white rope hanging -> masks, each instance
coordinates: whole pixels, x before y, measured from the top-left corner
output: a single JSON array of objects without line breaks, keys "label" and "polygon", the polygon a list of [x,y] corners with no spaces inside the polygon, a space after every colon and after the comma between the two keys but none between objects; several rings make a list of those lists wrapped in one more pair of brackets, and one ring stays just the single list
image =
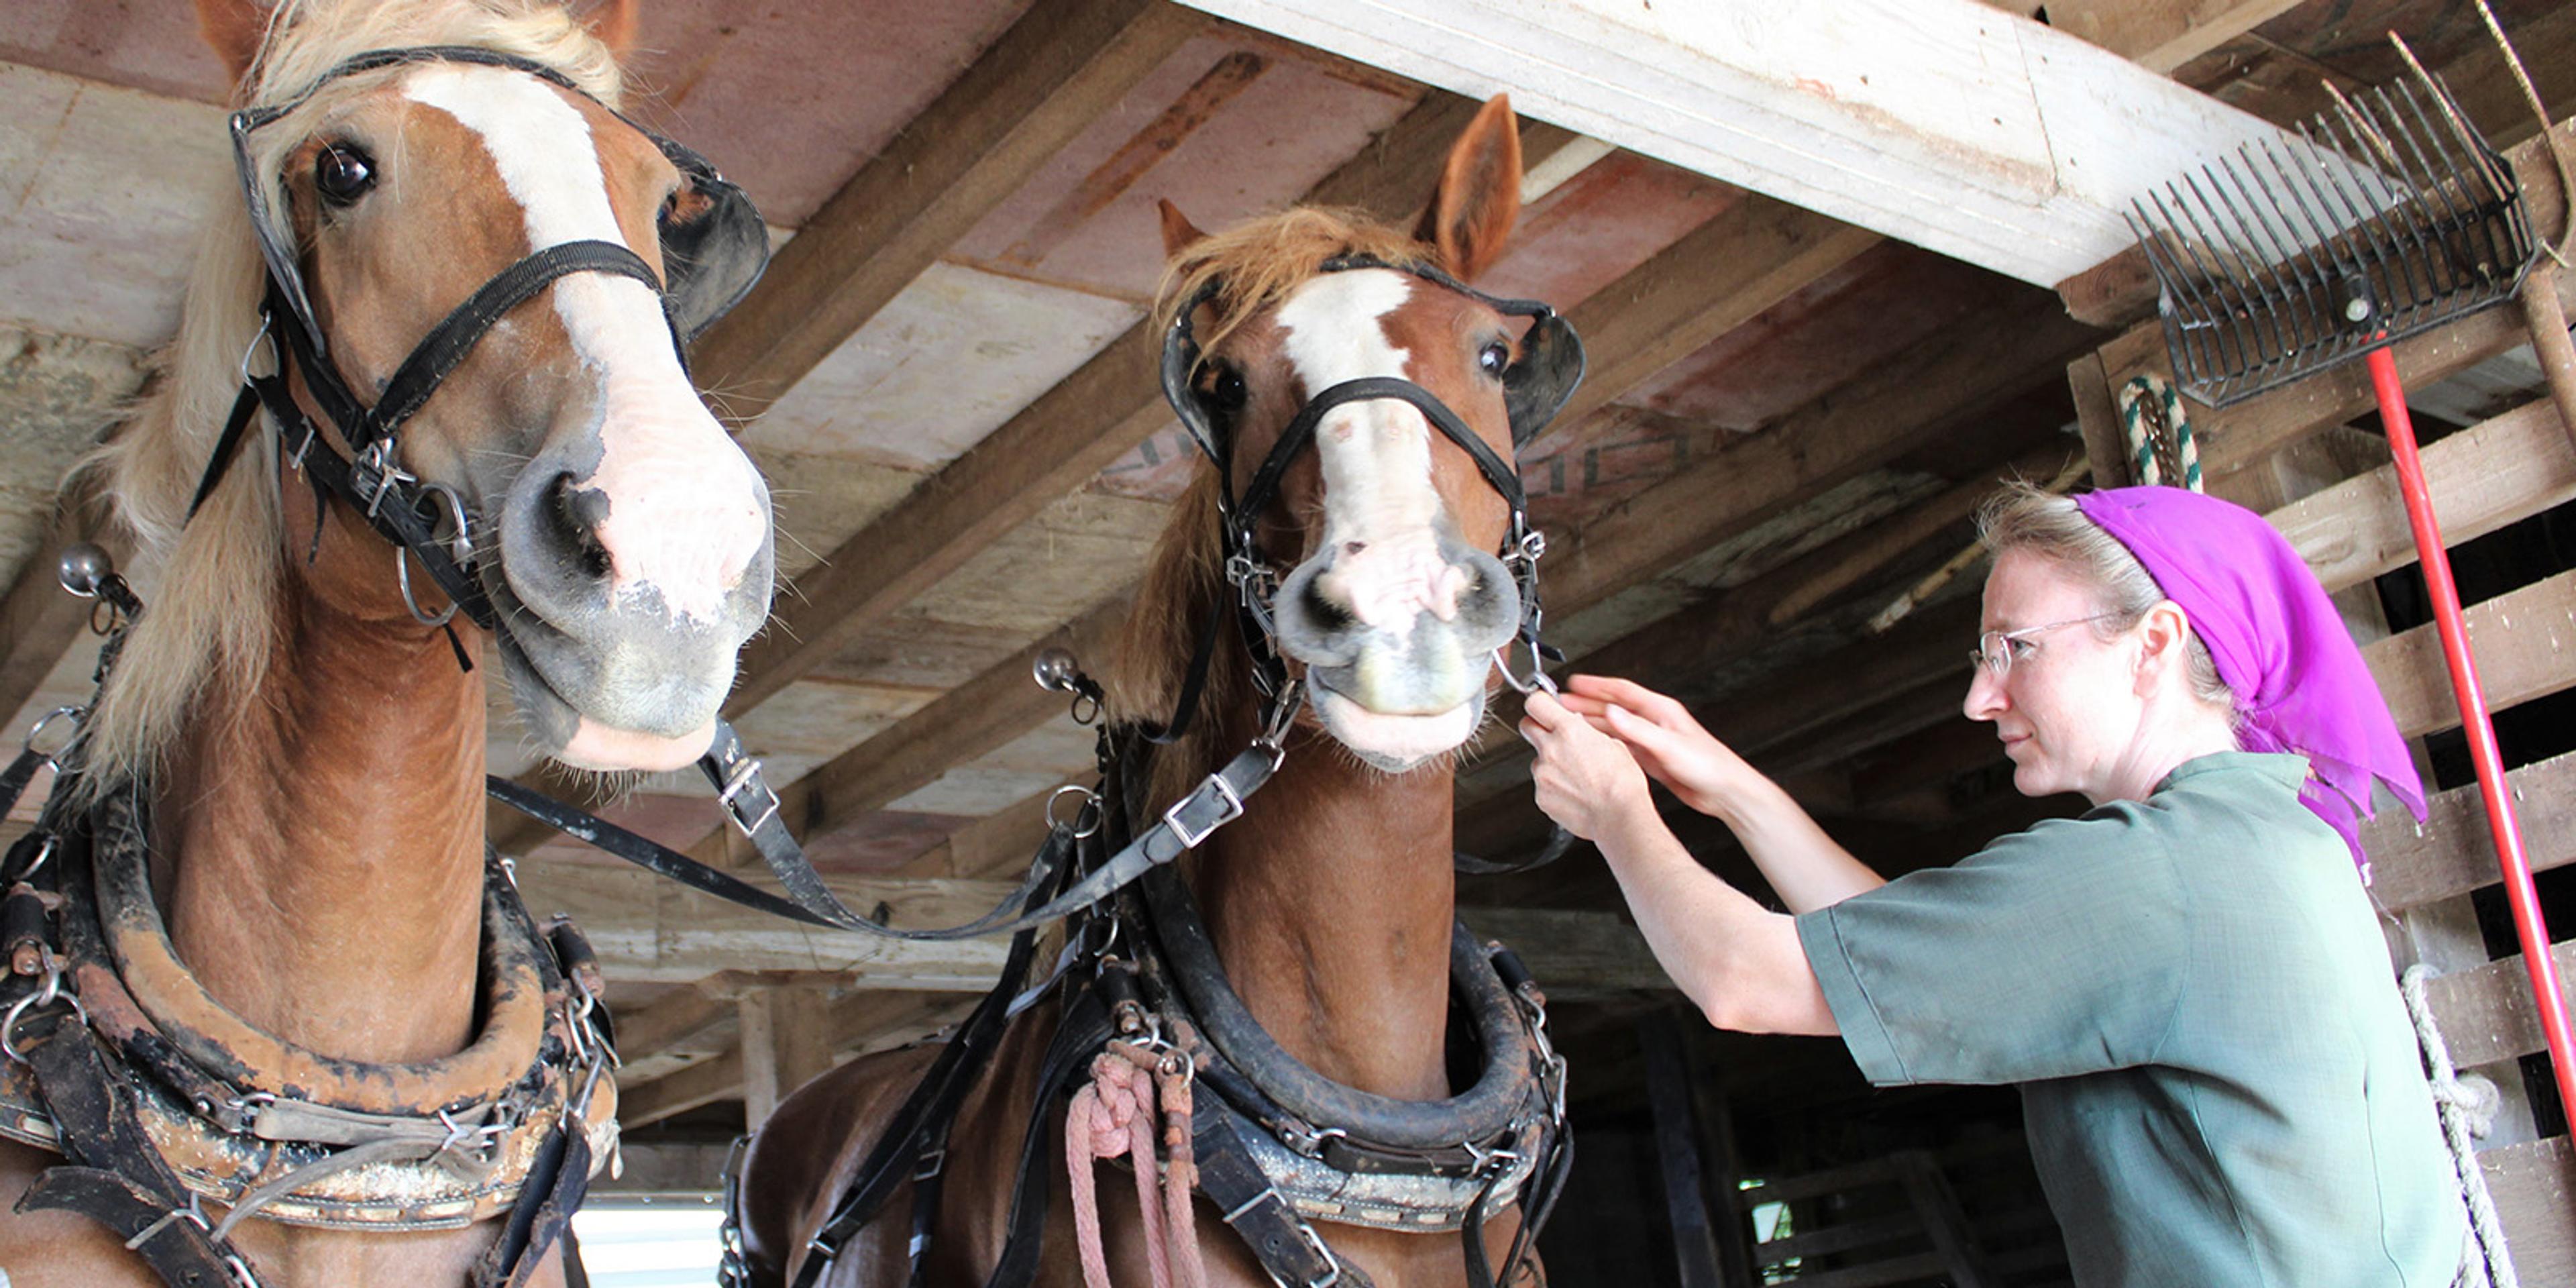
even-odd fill
[{"label": "white rope hanging", "polygon": [[2196,492],[2204,491],[2198,446],[2174,385],[2151,374],[2141,374],[2128,381],[2116,395],[2120,420],[2137,485],[2174,485]]},{"label": "white rope hanging", "polygon": [[2401,976],[2401,991],[2418,1039],[2437,1112],[2470,1217],[2469,1236],[2455,1288],[2519,1288],[2519,1282],[2472,1140],[2490,1133],[2501,1097],[2495,1083],[2478,1075],[2459,1076],[2426,999],[2426,984],[2439,973],[2420,963],[2409,967]]}]

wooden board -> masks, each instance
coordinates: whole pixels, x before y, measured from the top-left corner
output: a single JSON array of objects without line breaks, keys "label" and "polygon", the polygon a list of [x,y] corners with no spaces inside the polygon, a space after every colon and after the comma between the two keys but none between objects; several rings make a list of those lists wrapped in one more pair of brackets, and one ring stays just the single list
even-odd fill
[{"label": "wooden board", "polygon": [[2131,240],[2119,212],[2152,183],[2274,131],[2270,126],[2070,35],[1968,0],[1851,0],[1823,6],[1720,0],[1660,5],[1608,0],[1192,0],[1220,15],[1475,97],[1509,89],[1521,110],[1628,148],[2045,287],[2112,256]]}]

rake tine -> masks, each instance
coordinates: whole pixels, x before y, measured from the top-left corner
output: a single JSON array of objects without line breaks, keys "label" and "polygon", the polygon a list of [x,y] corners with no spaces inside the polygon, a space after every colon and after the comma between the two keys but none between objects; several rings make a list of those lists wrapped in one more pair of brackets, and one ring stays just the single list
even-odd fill
[{"label": "rake tine", "polygon": [[[2184,186],[2192,182],[2188,174],[2170,188],[2173,198],[2173,210],[2182,217],[2176,228],[2188,225],[2186,245],[2192,247],[2195,260],[2208,255],[2207,277],[2231,315],[2244,320],[2243,330],[2229,327],[2237,354],[2229,369],[2249,369],[2259,364],[2259,359],[2245,350],[2251,339],[2243,333],[2260,325],[2265,311],[2251,293],[2251,282],[2238,271],[2233,261],[2240,259],[2232,247],[2206,229],[2185,195]],[[2236,297],[2232,303],[2226,299],[2231,292]]]},{"label": "rake tine", "polygon": [[[2418,119],[2424,121],[2433,148],[2449,177],[2443,183],[2468,208],[2464,216],[2474,230],[2474,242],[2484,261],[2473,265],[2479,286],[2491,286],[2511,279],[2526,254],[2513,245],[2512,230],[2496,217],[2498,210],[2511,206],[2486,161],[2486,150],[2470,135],[2445,87],[2427,77],[2424,90],[2440,111],[2444,129],[2433,130],[2419,103],[2416,107]],[[2418,99],[2412,87],[2400,83],[2411,105]]]},{"label": "rake tine", "polygon": [[2420,199],[2429,215],[2434,201],[2438,200],[2450,227],[2439,239],[2439,247],[2451,273],[2453,292],[2470,292],[2486,274],[2479,272],[2477,247],[2481,221],[2473,208],[2464,208],[2466,176],[2455,168],[2438,164],[2424,149],[2429,141],[2438,151],[2433,125],[2407,84],[2399,82],[2390,102],[2404,101],[2412,111],[2415,129],[2402,131],[2419,164],[2424,167],[2426,182]]},{"label": "rake tine", "polygon": [[[2169,231],[2178,275],[2207,291],[2194,290],[2191,297],[2199,327],[2210,333],[2199,339],[2213,350],[2212,356],[2223,371],[2227,365],[2226,350],[2241,342],[2225,321],[2235,309],[2226,298],[2227,279],[2203,258],[2208,249],[2188,234],[2165,203],[2169,193],[2179,206],[2180,195],[2169,188],[2163,192],[2151,190],[2147,197],[2154,202],[2162,223],[2150,219],[2150,224]],[[2180,261],[2187,258],[2191,265],[2186,273]]]},{"label": "rake tine", "polygon": [[[2333,278],[2329,263],[2335,229],[2330,217],[2321,220],[2302,192],[2302,183],[2312,192],[2318,180],[2313,165],[2301,166],[2295,156],[2285,156],[2275,150],[2270,139],[2257,140],[2267,162],[2281,181],[2276,185],[2265,185],[2265,191],[2272,197],[2276,210],[2280,210],[2279,195],[2285,191],[2299,218],[2293,222],[2288,211],[2281,210],[2282,221],[2293,229],[2292,239],[2299,243],[2311,282],[2318,284],[2330,283]],[[2326,317],[2322,341],[2331,345],[2344,335],[2344,324],[2339,315]],[[2299,238],[2297,229],[2303,224],[2307,237]]]},{"label": "rake tine", "polygon": [[2208,313],[2199,290],[2165,241],[2168,234],[2150,219],[2141,201],[2133,199],[2131,211],[2123,211],[2123,218],[2140,245],[2160,288],[2160,309],[2168,324],[2169,348],[2179,381],[2196,379],[2207,369],[2203,349],[2215,343],[2220,326]]},{"label": "rake tine", "polygon": [[[2269,333],[2263,352],[2278,352],[2295,343],[2295,332],[2284,338],[2285,306],[2277,274],[2272,274],[2251,242],[2244,220],[2229,206],[2214,170],[2204,169],[2200,174],[2186,177],[2192,196],[2197,199],[2215,238],[2223,244],[2232,260],[2232,279],[2249,300],[2249,322]],[[2266,364],[2260,357],[2246,363],[2250,368]]]},{"label": "rake tine", "polygon": [[2289,328],[2297,347],[2304,352],[2311,343],[2327,340],[2332,333],[2317,316],[2315,293],[2301,285],[2296,267],[2297,239],[2284,220],[2276,230],[2274,219],[2266,218],[2261,200],[2270,200],[2275,217],[2280,214],[2276,197],[2264,197],[2266,186],[2260,182],[2249,151],[2241,155],[2245,163],[2242,169],[2222,157],[2221,172],[2234,183],[2250,217],[2248,221],[2269,249],[2267,264],[2273,279],[2281,284]]},{"label": "rake tine", "polygon": [[[2414,229],[2404,223],[2406,198],[2397,181],[2373,168],[2355,165],[2333,185],[2355,209],[2356,234],[2343,243],[2351,258],[2351,270],[2373,289],[2380,327],[2385,328],[2396,306],[2417,293],[2407,255],[2398,252],[2407,241],[2421,242]],[[2353,153],[2366,155],[2360,131],[2374,127],[2355,113],[2339,119],[2354,144]],[[2336,118],[2320,118],[2321,132],[2331,139]],[[2378,189],[2377,199],[2356,176],[2365,174]],[[2378,236],[2366,235],[2375,223]]]}]

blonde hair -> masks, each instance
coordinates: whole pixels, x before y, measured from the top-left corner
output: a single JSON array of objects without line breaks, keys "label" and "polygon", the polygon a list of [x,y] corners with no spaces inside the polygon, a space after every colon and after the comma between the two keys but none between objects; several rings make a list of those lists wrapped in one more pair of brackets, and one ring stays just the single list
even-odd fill
[{"label": "blonde hair", "polygon": [[[2085,516],[2074,500],[2016,478],[1982,504],[1975,517],[1981,544],[1996,558],[2009,551],[2023,551],[2054,562],[2093,588],[2098,611],[2114,615],[2091,625],[2098,638],[2109,640],[2136,623],[2167,596],[2141,562],[2115,537]],[[2188,676],[2194,698],[2233,713],[2236,695],[2221,677],[2203,640],[2193,631],[2187,641]]]},{"label": "blonde hair", "polygon": [[[192,521],[186,508],[240,388],[242,364],[259,330],[265,273],[246,206],[238,199],[217,202],[202,239],[175,337],[154,359],[155,387],[106,443],[77,466],[65,491],[98,484],[154,574],[149,609],[136,625],[88,730],[93,784],[149,772],[190,716],[216,693],[238,704],[260,688],[276,645],[276,600],[283,574],[284,540],[276,472],[265,467],[267,437],[240,445],[239,460]],[[612,107],[622,87],[613,52],[565,7],[536,0],[280,0],[236,97],[242,106],[290,102],[343,61],[370,50],[433,45],[475,46],[507,52],[553,68]],[[398,67],[347,76],[255,137],[252,157],[277,223],[268,232],[286,246],[295,244],[278,170],[315,122],[402,72]]]}]

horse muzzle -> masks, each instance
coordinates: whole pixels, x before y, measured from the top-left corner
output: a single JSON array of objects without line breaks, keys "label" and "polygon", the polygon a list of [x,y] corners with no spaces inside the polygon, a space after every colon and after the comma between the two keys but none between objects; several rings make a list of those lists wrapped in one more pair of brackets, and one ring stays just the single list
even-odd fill
[{"label": "horse muzzle", "polygon": [[1332,546],[1292,571],[1273,600],[1281,651],[1306,665],[1311,706],[1328,732],[1366,762],[1394,773],[1409,769],[1463,745],[1481,719],[1494,649],[1512,638],[1520,618],[1519,592],[1499,559],[1447,535],[1424,535],[1408,549],[1394,543],[1353,551],[1348,543]]}]

